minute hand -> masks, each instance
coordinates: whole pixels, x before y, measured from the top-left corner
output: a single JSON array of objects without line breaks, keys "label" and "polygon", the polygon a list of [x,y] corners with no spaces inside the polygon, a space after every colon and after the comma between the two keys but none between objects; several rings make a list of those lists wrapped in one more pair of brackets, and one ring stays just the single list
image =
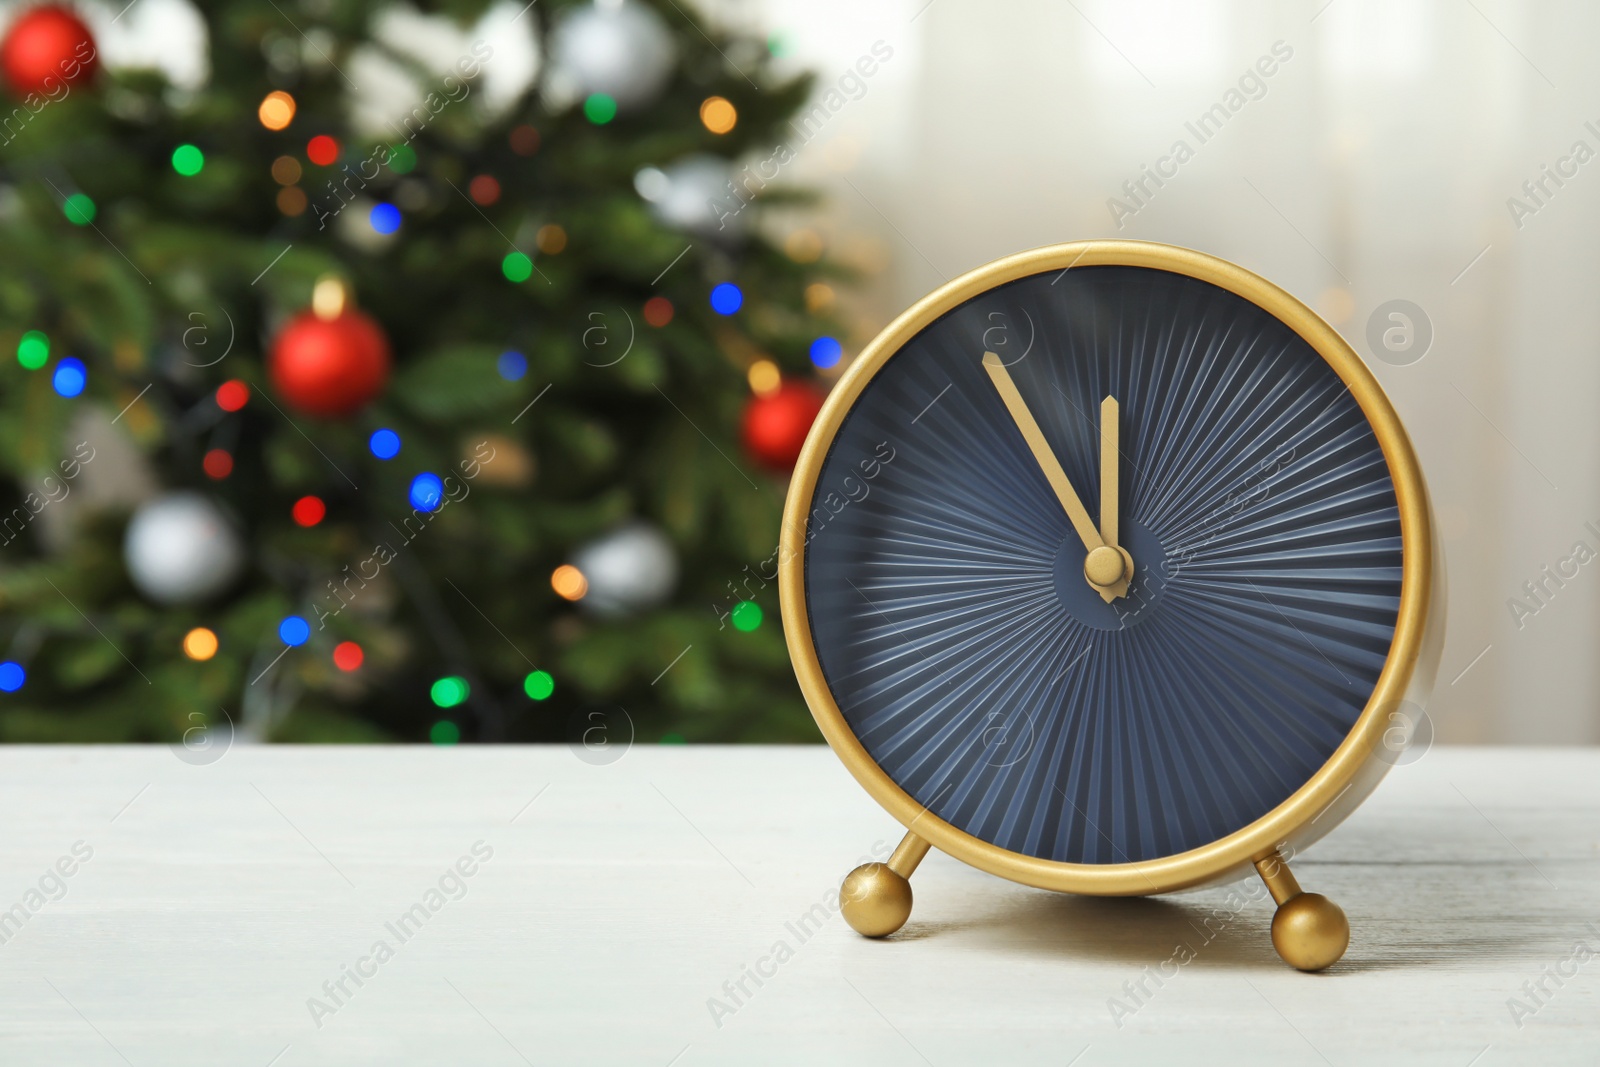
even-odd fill
[{"label": "minute hand", "polygon": [[1106,544],[1070,483],[1064,471],[1022,398],[1000,357],[992,352],[986,352],[982,361],[1004,403],[1079,536],[1089,551]]}]

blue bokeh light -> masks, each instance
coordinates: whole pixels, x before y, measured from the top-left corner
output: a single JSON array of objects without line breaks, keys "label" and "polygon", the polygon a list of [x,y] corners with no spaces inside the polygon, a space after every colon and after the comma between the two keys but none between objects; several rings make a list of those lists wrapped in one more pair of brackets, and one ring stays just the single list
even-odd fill
[{"label": "blue bokeh light", "polygon": [[381,460],[388,460],[394,458],[399,452],[401,448],[401,439],[395,431],[385,428],[374,431],[369,440],[369,449],[375,457]]},{"label": "blue bokeh light", "polygon": [[75,357],[65,357],[59,361],[53,373],[52,384],[55,391],[62,397],[71,398],[78,396],[85,390],[87,375],[85,364]]},{"label": "blue bokeh light", "polygon": [[817,368],[824,369],[830,368],[838,364],[843,354],[842,344],[836,339],[828,336],[822,336],[813,341],[809,350],[810,359]]},{"label": "blue bokeh light", "polygon": [[520,380],[526,374],[527,366],[527,360],[524,354],[515,350],[507,350],[498,357],[497,366],[499,374],[508,381]]},{"label": "blue bokeh light", "polygon": [[433,473],[425,472],[416,476],[412,481],[409,492],[410,501],[413,507],[419,510],[429,512],[436,511],[441,507],[444,493],[441,479]]},{"label": "blue bokeh light", "polygon": [[8,692],[15,692],[22,687],[26,679],[26,672],[21,665],[13,661],[0,662],[0,691]]},{"label": "blue bokeh light", "polygon": [[380,202],[372,207],[369,214],[369,223],[377,233],[386,235],[394,233],[400,228],[402,220],[401,213],[397,207],[391,204]]},{"label": "blue bokeh light", "polygon": [[280,623],[278,630],[279,637],[286,645],[297,647],[306,643],[310,635],[309,623],[303,617],[296,615],[291,615],[284,618]]},{"label": "blue bokeh light", "polygon": [[711,308],[720,315],[731,315],[735,313],[742,307],[743,295],[739,287],[733,283],[723,282],[714,287],[710,295]]}]

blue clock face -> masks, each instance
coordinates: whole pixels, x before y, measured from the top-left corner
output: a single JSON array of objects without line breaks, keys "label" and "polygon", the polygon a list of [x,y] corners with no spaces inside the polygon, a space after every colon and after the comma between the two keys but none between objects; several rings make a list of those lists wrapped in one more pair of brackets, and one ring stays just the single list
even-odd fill
[{"label": "blue clock face", "polygon": [[[1146,267],[1094,266],[1026,277],[980,294],[928,325],[882,365],[847,413],[820,468],[807,525],[804,577],[809,626],[823,676],[847,724],[882,770],[931,813],[981,840],[1028,856],[1085,864],[1131,863],[1184,852],[1243,828],[1283,802],[1330,758],[1367,704],[1390,649],[1400,600],[1402,549],[1396,494],[1376,436],[1348,388],[1310,345],[1266,310],[1205,281]],[[1086,578],[1087,541],[1005,399],[999,380],[1008,380],[1094,526],[1101,519],[1102,401],[1117,402],[1117,543],[1132,562],[1132,576],[1115,596]]]}]

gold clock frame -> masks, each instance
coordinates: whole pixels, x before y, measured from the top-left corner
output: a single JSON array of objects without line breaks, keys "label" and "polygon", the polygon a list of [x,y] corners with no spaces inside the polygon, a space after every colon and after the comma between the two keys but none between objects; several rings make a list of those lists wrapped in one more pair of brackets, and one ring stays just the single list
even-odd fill
[{"label": "gold clock frame", "polygon": [[[1218,883],[1258,871],[1278,904],[1272,940],[1285,960],[1304,970],[1319,970],[1341,957],[1349,935],[1343,912],[1320,895],[1302,893],[1284,861],[1331,829],[1376,788],[1395,749],[1386,744],[1402,705],[1421,706],[1434,682],[1442,640],[1442,594],[1438,547],[1422,470],[1401,421],[1376,378],[1347,342],[1317,314],[1286,291],[1238,265],[1191,249],[1145,242],[1095,240],[1043,247],[999,259],[947,283],[904,311],[869,344],[833,389],[808,435],[792,477],[782,521],[779,580],[783,625],[800,686],[822,734],[852,775],[909,832],[887,864],[866,864],[845,879],[841,906],[852,926],[868,936],[885,936],[902,926],[911,908],[909,876],[931,846],[986,872],[1037,888],[1094,895],[1150,895]],[[1012,852],[957,829],[920,805],[872,759],[844,719],[823,676],[811,635],[804,582],[806,527],[822,464],[844,419],[871,379],[903,345],[944,314],[991,288],[1028,276],[1097,265],[1139,266],[1177,273],[1216,285],[1267,311],[1307,342],[1346,384],[1376,434],[1395,489],[1402,535],[1402,579],[1398,614],[1386,662],[1361,716],[1327,762],[1288,798],[1256,821],[1214,842],[1177,854],[1144,861],[1100,865],[1057,862]]]}]

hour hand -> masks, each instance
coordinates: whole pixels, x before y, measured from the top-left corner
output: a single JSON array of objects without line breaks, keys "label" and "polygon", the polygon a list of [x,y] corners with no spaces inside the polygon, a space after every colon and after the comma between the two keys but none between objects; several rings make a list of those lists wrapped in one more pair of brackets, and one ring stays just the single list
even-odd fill
[{"label": "hour hand", "polygon": [[[1120,415],[1119,401],[1108,395],[1102,402],[1100,412],[1100,446],[1101,466],[1100,533],[1106,546],[1117,551],[1121,557],[1122,571],[1118,578],[1108,583],[1118,595],[1124,595],[1133,575],[1133,559],[1119,541]],[[1108,559],[1107,572],[1112,571]]]}]

